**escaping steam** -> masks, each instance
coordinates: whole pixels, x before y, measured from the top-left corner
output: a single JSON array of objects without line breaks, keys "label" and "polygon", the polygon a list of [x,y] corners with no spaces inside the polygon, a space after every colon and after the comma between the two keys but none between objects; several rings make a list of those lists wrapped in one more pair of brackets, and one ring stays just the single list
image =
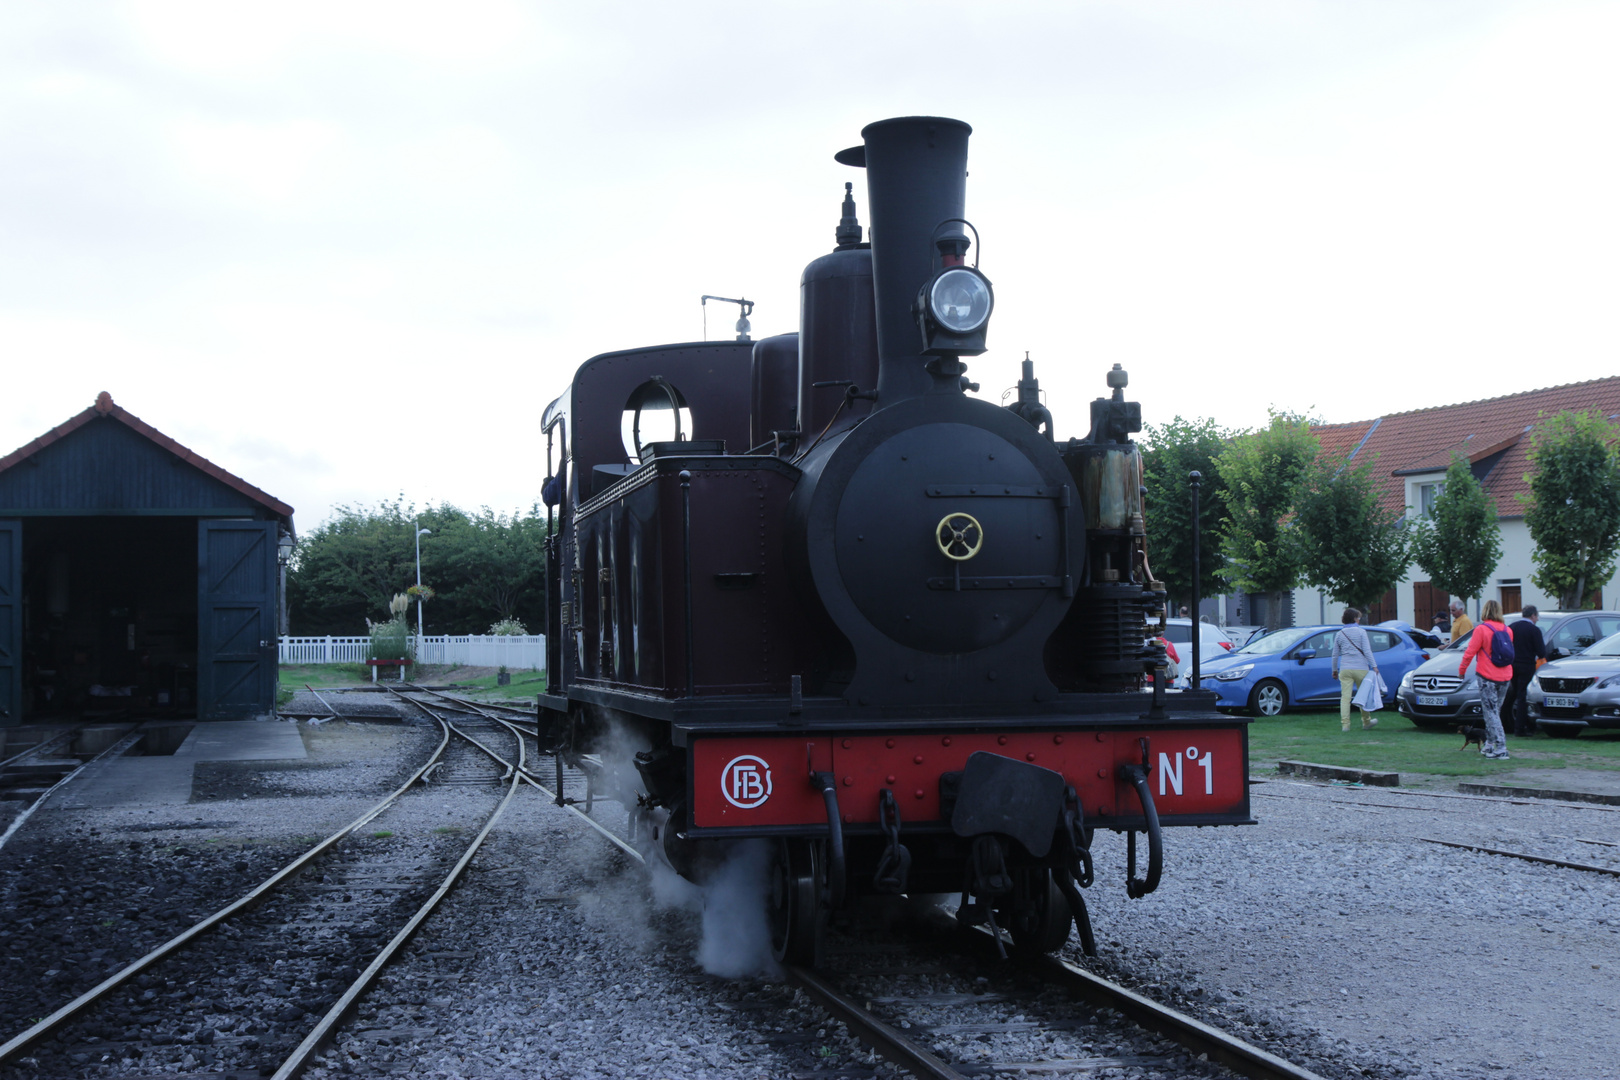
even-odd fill
[{"label": "escaping steam", "polygon": [[[653,835],[661,835],[667,815],[656,809],[645,818],[637,843],[646,861],[649,889],[655,910],[701,911],[701,938],[695,959],[707,973],[730,979],[775,974],[780,970],[772,955],[766,904],[773,845],[765,840],[746,840],[731,845],[700,886],[679,876],[666,859],[661,844],[652,841]],[[596,797],[633,808],[645,790],[634,757],[650,746],[643,735],[616,713],[606,712],[606,735],[596,747],[601,767],[596,789]]]},{"label": "escaping steam", "polygon": [[775,974],[778,968],[771,951],[766,902],[772,846],[768,841],[755,839],[733,844],[726,857],[703,887],[702,937],[697,956],[698,963],[710,974],[728,978]]}]

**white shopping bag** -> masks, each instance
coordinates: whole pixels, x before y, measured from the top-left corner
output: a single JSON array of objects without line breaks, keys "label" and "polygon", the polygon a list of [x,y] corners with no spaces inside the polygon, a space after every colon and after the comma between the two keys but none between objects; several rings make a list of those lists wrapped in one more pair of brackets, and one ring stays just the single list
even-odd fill
[{"label": "white shopping bag", "polygon": [[1376,712],[1383,708],[1382,681],[1381,675],[1374,672],[1364,678],[1353,699],[1353,704],[1367,712]]}]

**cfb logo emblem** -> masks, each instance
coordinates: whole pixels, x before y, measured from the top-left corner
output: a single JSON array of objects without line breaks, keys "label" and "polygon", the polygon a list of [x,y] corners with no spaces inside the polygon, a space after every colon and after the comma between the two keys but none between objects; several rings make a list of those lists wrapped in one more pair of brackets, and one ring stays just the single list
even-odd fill
[{"label": "cfb logo emblem", "polygon": [[729,762],[721,774],[721,788],[724,798],[732,805],[741,809],[750,809],[765,803],[772,793],[772,782],[768,763],[761,758],[751,755],[741,755]]}]

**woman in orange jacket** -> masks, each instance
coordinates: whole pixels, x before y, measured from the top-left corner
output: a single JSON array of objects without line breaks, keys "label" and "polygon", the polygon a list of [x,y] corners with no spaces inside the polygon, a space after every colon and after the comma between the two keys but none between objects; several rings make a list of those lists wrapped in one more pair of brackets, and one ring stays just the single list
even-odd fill
[{"label": "woman in orange jacket", "polygon": [[1492,660],[1492,640],[1498,632],[1508,634],[1497,599],[1485,602],[1480,624],[1474,627],[1459,667],[1459,677],[1465,677],[1470,661],[1474,662],[1480,685],[1482,710],[1486,728],[1486,736],[1480,753],[1487,758],[1502,760],[1509,758],[1500,716],[1501,705],[1512,679],[1512,660],[1510,655],[1506,664],[1498,665]]}]

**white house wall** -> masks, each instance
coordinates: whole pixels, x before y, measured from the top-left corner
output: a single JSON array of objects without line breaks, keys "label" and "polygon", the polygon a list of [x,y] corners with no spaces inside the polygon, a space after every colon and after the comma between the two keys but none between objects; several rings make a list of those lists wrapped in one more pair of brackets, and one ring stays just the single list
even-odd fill
[{"label": "white house wall", "polygon": [[[1524,518],[1499,519],[1501,534],[1501,556],[1481,596],[1467,599],[1470,615],[1475,618],[1485,599],[1502,599],[1502,583],[1517,578],[1521,594],[1521,605],[1532,604],[1543,610],[1557,610],[1557,599],[1542,592],[1532,584],[1534,547]],[[1308,625],[1320,620],[1330,624],[1340,622],[1345,605],[1333,601],[1314,588],[1301,588],[1294,591],[1295,618],[1300,625]],[[1416,613],[1413,582],[1427,580],[1429,576],[1414,564],[1396,587],[1398,619],[1426,628],[1434,612]],[[1617,602],[1613,581],[1604,587],[1603,599],[1611,603]]]}]

